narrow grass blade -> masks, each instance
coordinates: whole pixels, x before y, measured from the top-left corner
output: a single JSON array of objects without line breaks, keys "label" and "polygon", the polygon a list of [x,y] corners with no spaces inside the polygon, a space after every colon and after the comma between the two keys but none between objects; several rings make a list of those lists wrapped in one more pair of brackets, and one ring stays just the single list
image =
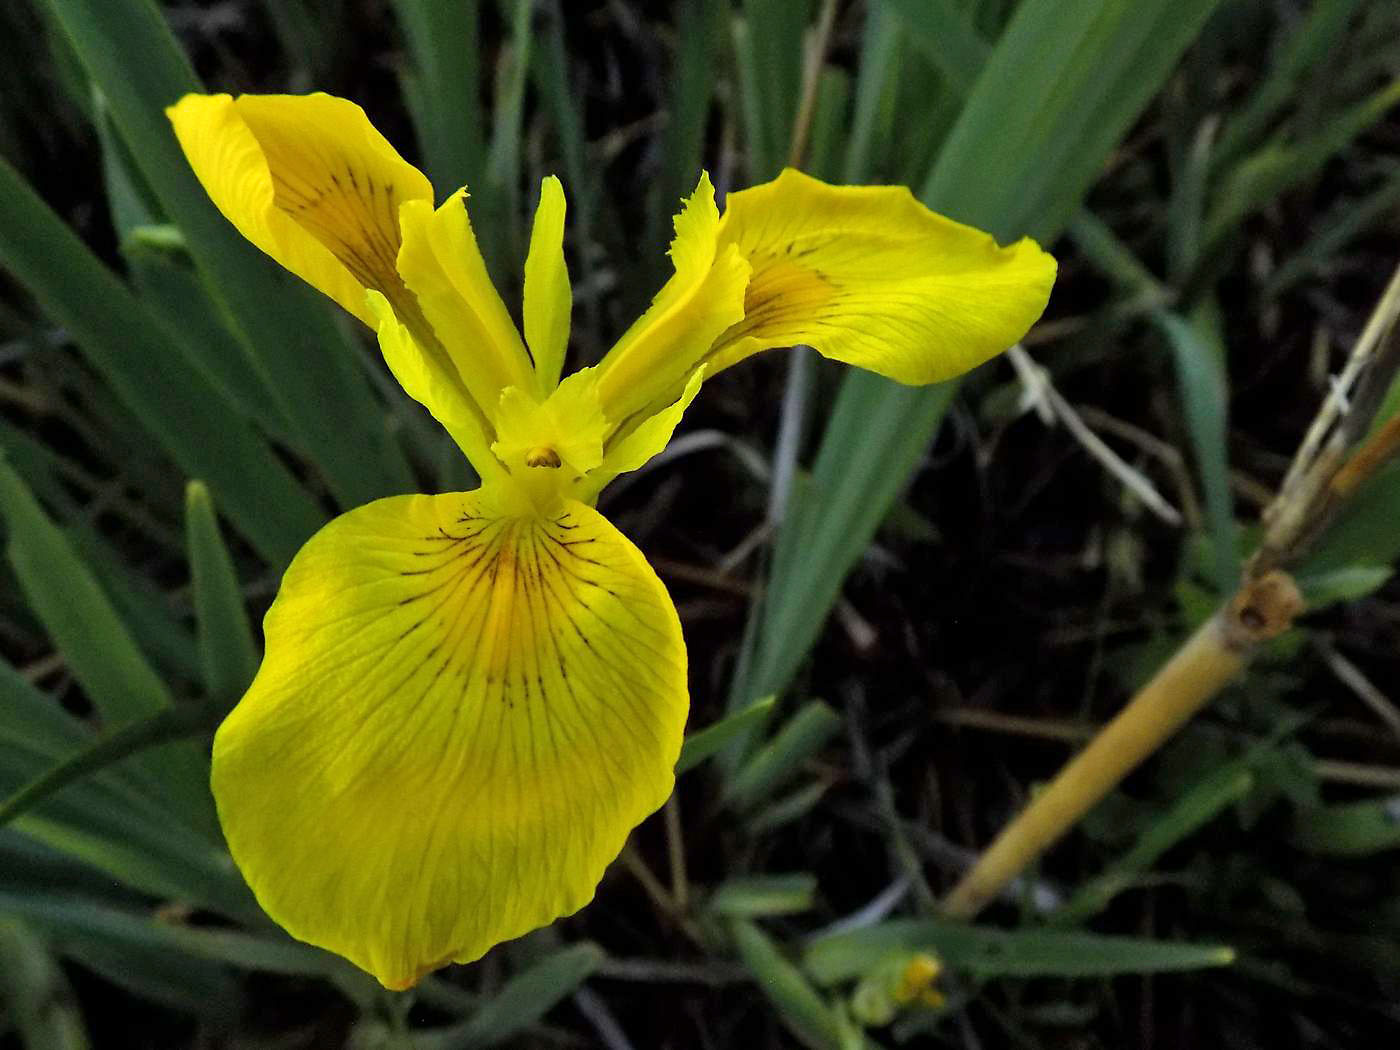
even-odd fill
[{"label": "narrow grass blade", "polygon": [[[381,424],[383,413],[369,390],[358,354],[314,293],[286,277],[236,232],[211,204],[183,157],[163,110],[185,94],[202,89],[186,58],[152,0],[42,0],[106,100],[114,123],[168,216],[182,230],[196,264],[227,309],[255,365],[279,400],[284,415],[295,423],[300,446],[316,461],[342,505],[350,506],[412,488],[407,463]],[[196,470],[213,485],[215,475]],[[0,215],[0,229],[11,225]]]},{"label": "narrow grass blade", "polygon": [[306,977],[322,977],[349,970],[349,964],[322,950],[279,936],[275,938],[216,928],[194,927],[159,920],[141,913],[54,894],[17,894],[0,891],[0,913],[18,916],[35,927],[59,935],[74,935],[132,949],[154,949],[230,965],[247,970]]},{"label": "narrow grass blade", "polygon": [[1291,839],[1294,845],[1305,852],[1321,856],[1362,857],[1400,848],[1400,795],[1387,798],[1302,810],[1296,816]]},{"label": "narrow grass blade", "polygon": [[785,1026],[806,1046],[816,1050],[844,1050],[848,1047],[863,1045],[858,1033],[853,1044],[850,1028],[807,980],[801,971],[784,957],[775,944],[757,926],[742,920],[733,920],[730,925],[730,931],[742,961],[754,976],[760,990],[774,1006]]},{"label": "narrow grass blade", "polygon": [[1246,156],[1224,175],[1205,225],[1203,255],[1213,255],[1246,217],[1287,190],[1313,176],[1332,158],[1356,137],[1383,117],[1400,101],[1400,78],[1328,121],[1324,129],[1304,139],[1284,144],[1271,143]]},{"label": "narrow grass blade", "polygon": [[[0,159],[0,262],[34,294],[49,315],[66,329],[91,363],[163,448],[189,474],[206,479],[239,529],[271,564],[284,565],[323,520],[323,514],[273,453],[197,371],[189,366],[164,329],[150,317],[122,283],[111,274],[5,162]],[[278,353],[292,354],[285,346]]]},{"label": "narrow grass blade", "polygon": [[440,198],[463,186],[475,186],[484,171],[483,116],[480,99],[479,4],[476,0],[444,3],[434,0],[394,0],[394,9],[407,44],[411,66],[401,72],[404,88],[428,174]]},{"label": "narrow grass blade", "polygon": [[801,765],[823,748],[841,729],[842,719],[832,708],[820,701],[813,701],[804,706],[785,722],[772,739],[760,747],[734,775],[728,784],[727,801],[740,808],[748,809],[766,800],[773,790],[788,782],[800,770]]},{"label": "narrow grass blade", "polygon": [[209,702],[220,710],[227,710],[242,694],[257,671],[259,660],[257,648],[232,560],[221,536],[208,490],[200,481],[188,484],[186,502],[186,527],[193,586],[200,658],[204,674],[205,694]]},{"label": "narrow grass blade", "polygon": [[803,968],[822,985],[863,977],[893,953],[926,951],[938,956],[951,968],[975,978],[1016,977],[1095,977],[1194,970],[1230,965],[1236,954],[1228,947],[1037,929],[1003,930],[939,920],[895,920],[818,939],[804,953]]},{"label": "narrow grass blade", "polygon": [[[7,463],[0,459],[0,512],[8,528],[7,554],[30,604],[94,706],[109,725],[118,726],[154,715],[171,707],[171,697],[133,641],[94,578]],[[202,828],[213,828],[212,802],[207,789],[207,762],[193,745],[169,745],[142,757],[141,765],[168,796],[175,810]]]},{"label": "narrow grass blade", "polygon": [[741,700],[782,690],[801,664],[840,594],[845,574],[865,550],[883,518],[907,484],[908,477],[956,392],[956,384],[944,384],[925,390],[898,386],[866,372],[849,376],[842,385],[808,484],[797,489],[778,537],[768,595],[763,607],[758,646],[746,685],[734,694]]},{"label": "narrow grass blade", "polygon": [[1172,312],[1162,310],[1153,315],[1172,352],[1186,419],[1204,494],[1209,533],[1215,554],[1214,577],[1217,590],[1223,595],[1233,593],[1239,582],[1239,555],[1229,475],[1227,440],[1227,380],[1225,372],[1225,356],[1217,310],[1199,309],[1190,321]]},{"label": "narrow grass blade", "polygon": [[294,430],[266,383],[250,363],[240,340],[224,321],[219,305],[210,297],[197,272],[190,265],[182,236],[174,226],[138,227],[123,241],[121,250],[142,303],[184,353],[187,360],[242,415],[266,433],[287,444],[296,444]]},{"label": "narrow grass blade", "polygon": [[16,920],[0,920],[0,1001],[6,1005],[5,1017],[27,1050],[86,1050],[90,1046],[74,993],[62,971],[41,940]]},{"label": "narrow grass blade", "polygon": [[835,68],[825,68],[820,72],[803,170],[827,181],[838,181],[840,177],[840,155],[843,151],[849,114],[851,87],[850,77],[843,71]]},{"label": "narrow grass blade", "polygon": [[1276,269],[1264,287],[1265,297],[1275,298],[1309,276],[1318,273],[1356,238],[1376,226],[1379,220],[1391,214],[1400,204],[1400,168],[1396,168],[1381,185],[1363,197],[1345,199],[1320,217],[1315,224],[1316,233],[1305,242]]},{"label": "narrow grass blade", "polygon": [[1276,118],[1297,94],[1306,74],[1324,60],[1341,38],[1361,4],[1361,0],[1319,0],[1299,23],[1269,66],[1267,75],[1250,97],[1247,103],[1227,124],[1215,152],[1215,162],[1218,168],[1230,164],[1243,152],[1255,146]]},{"label": "narrow grass blade", "polygon": [[483,251],[499,285],[514,286],[519,267],[509,264],[524,259],[523,218],[520,197],[522,178],[522,145],[526,91],[534,55],[534,38],[530,28],[536,0],[502,0],[502,7],[510,25],[509,46],[502,50],[496,73],[495,105],[484,180],[486,215],[477,229],[486,231]]},{"label": "narrow grass blade", "polygon": [[741,89],[750,95],[745,102],[745,112],[752,115],[757,126],[746,129],[750,152],[748,171],[751,181],[759,182],[776,176],[787,158],[801,93],[805,53],[804,42],[811,15],[810,0],[744,0],[742,6],[746,43],[739,58],[748,68],[741,71]]},{"label": "narrow grass blade", "polygon": [[1051,917],[1056,924],[1080,923],[1102,911],[1118,893],[1128,888],[1170,848],[1193,834],[1227,808],[1246,796],[1254,787],[1256,779],[1246,760],[1230,762],[1212,770],[1179,796],[1167,811],[1143,832],[1130,850],[1115,861],[1102,873],[1082,886]]},{"label": "narrow grass blade", "polygon": [[675,770],[677,777],[725,749],[731,742],[766,721],[774,709],[775,698],[770,695],[686,737]]},{"label": "narrow grass blade", "polygon": [[861,183],[879,168],[876,158],[883,156],[887,149],[891,125],[890,112],[892,97],[897,86],[895,74],[900,70],[906,31],[904,19],[896,15],[887,3],[872,3],[867,6],[866,20],[862,34],[860,58],[857,68],[852,120],[849,132],[842,181],[846,183]]},{"label": "narrow grass blade", "polygon": [[82,521],[64,528],[64,535],[80,559],[87,564],[140,649],[148,655],[154,668],[172,689],[198,682],[199,670],[194,634],[183,621],[179,611],[168,595],[149,577],[130,565],[126,557],[94,525]]},{"label": "narrow grass blade", "polygon": [[[127,780],[108,770],[74,784],[17,819],[14,828],[53,850],[102,872],[108,884],[121,885],[151,896],[211,908],[233,918],[249,919],[261,914],[225,851],[205,837],[170,817],[170,810],[135,790]],[[0,752],[0,796],[14,792],[44,773],[56,761],[53,751],[30,747],[11,739]],[[0,883],[13,873],[11,868],[0,866]],[[7,835],[0,829],[0,845]]]},{"label": "narrow grass blade", "polygon": [[965,95],[972,87],[991,53],[991,47],[976,31],[967,16],[965,9],[949,0],[882,0],[883,5],[898,13],[903,30],[908,33],[913,43],[920,48],[939,69],[953,89]]},{"label": "narrow grass blade", "polygon": [[91,737],[85,727],[54,700],[42,693],[4,660],[0,660],[0,744],[25,747],[55,758],[84,744]]},{"label": "narrow grass blade", "polygon": [[204,708],[184,706],[169,708],[106,732],[56,764],[0,802],[0,828],[18,818],[57,792],[94,774],[108,769],[162,744],[212,733],[218,722],[218,713]]},{"label": "narrow grass blade", "polygon": [[421,1033],[413,1045],[419,1050],[467,1050],[498,1045],[517,1035],[537,1022],[556,1004],[574,993],[597,968],[604,958],[604,952],[594,944],[585,942],[565,948],[546,957],[510,979],[498,993],[486,1003],[466,1022],[453,1028]]},{"label": "narrow grass blade", "polygon": [[678,201],[693,192],[704,158],[705,133],[716,84],[714,59],[726,43],[725,30],[729,5],[722,0],[681,0],[676,13],[676,52],[669,81],[668,119],[662,151],[662,174],[655,193],[649,201],[651,242],[661,245],[670,239],[669,223]]},{"label": "narrow grass blade", "polygon": [[720,884],[709,898],[708,909],[715,914],[737,918],[749,918],[802,913],[814,907],[817,884],[815,876],[808,873],[790,875],[769,875],[732,878]]}]

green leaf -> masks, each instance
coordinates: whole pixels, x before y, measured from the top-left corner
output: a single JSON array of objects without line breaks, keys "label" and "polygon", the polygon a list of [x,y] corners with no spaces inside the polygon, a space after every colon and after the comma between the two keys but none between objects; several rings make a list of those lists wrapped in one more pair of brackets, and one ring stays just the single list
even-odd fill
[{"label": "green leaf", "polygon": [[1395,527],[1400,518],[1400,463],[1391,463],[1382,469],[1359,490],[1342,509],[1337,519],[1323,534],[1298,571],[1300,577],[1313,578],[1355,568],[1394,565],[1400,558],[1400,528]]},{"label": "green leaf", "polygon": [[751,695],[780,692],[801,664],[839,596],[845,572],[858,560],[908,481],[901,465],[915,465],[957,390],[953,382],[922,389],[899,386],[870,373],[856,372],[843,381],[807,485],[795,490],[787,515],[779,531],[767,595],[762,608],[758,647],[748,679],[734,695],[745,700]]},{"label": "green leaf", "polygon": [[911,919],[893,921],[820,938],[809,946],[803,958],[803,967],[818,983],[831,984],[864,976],[894,953],[925,951],[935,954],[949,966],[974,978],[1013,977],[1094,977],[1193,970],[1230,965],[1236,953],[1227,947],[1040,929],[1003,930],[935,919]]},{"label": "green leaf", "polygon": [[21,1045],[30,1050],[84,1050],[90,1046],[74,993],[63,973],[42,942],[20,922],[0,920],[0,1003],[6,1007],[4,1015],[19,1035]]},{"label": "green leaf", "polygon": [[1325,856],[1360,857],[1400,848],[1400,795],[1387,798],[1301,810],[1296,815],[1291,840],[1295,846],[1308,853]]},{"label": "green leaf", "polygon": [[[742,920],[732,920],[730,930],[742,961],[753,975],[760,990],[774,1006],[785,1026],[805,1045],[816,1050],[843,1050],[852,1045],[850,1027],[810,984],[799,969],[784,957],[775,944],[757,926]],[[858,1036],[854,1046],[862,1046]]]},{"label": "green leaf", "polygon": [[[300,545],[324,520],[323,514],[269,448],[195,369],[125,286],[103,266],[4,161],[0,159],[0,260],[34,295],[52,319],[63,326],[111,388],[184,471],[209,481],[238,528],[272,565],[288,563]],[[291,347],[281,347],[278,353],[293,354]]]},{"label": "green leaf", "polygon": [[733,776],[728,786],[727,801],[740,808],[749,809],[769,799],[773,790],[782,786],[798,773],[802,764],[819,752],[840,730],[843,724],[841,716],[823,701],[812,701],[805,705],[786,721],[770,741],[761,746]]},{"label": "green leaf", "polygon": [[[409,490],[413,484],[406,462],[382,425],[383,411],[370,392],[358,352],[314,293],[283,273],[238,234],[212,205],[184,158],[163,111],[186,93],[203,90],[153,0],[42,0],[106,100],[113,121],[166,214],[184,233],[191,255],[229,315],[249,357],[295,428],[301,446],[321,469],[342,505],[355,506],[381,496]],[[190,470],[210,482],[233,511],[215,472]],[[0,228],[17,228],[0,212]],[[130,326],[111,330],[114,338]],[[198,405],[196,391],[185,395]]]},{"label": "green leaf", "polygon": [[1242,220],[1271,200],[1319,172],[1325,163],[1347,146],[1352,140],[1388,113],[1400,100],[1400,78],[1328,120],[1320,132],[1292,143],[1270,143],[1244,158],[1222,178],[1203,236],[1203,255],[1218,254],[1221,242],[1234,232]]},{"label": "green leaf", "polygon": [[506,982],[504,987],[462,1025],[419,1034],[413,1046],[419,1050],[474,1050],[503,1043],[536,1023],[557,1003],[574,992],[594,972],[605,957],[603,951],[593,943],[584,942],[560,950],[535,963]]},{"label": "green leaf", "polygon": [[394,9],[407,44],[411,64],[402,70],[401,77],[427,171],[440,199],[464,185],[473,187],[481,178],[484,155],[483,117],[480,100],[479,7],[477,0],[444,3],[433,0],[394,0]]},{"label": "green leaf", "polygon": [[219,709],[227,711],[247,688],[258,668],[259,655],[232,560],[221,536],[208,490],[201,482],[191,481],[186,491],[186,526],[192,577],[200,657],[203,669],[206,697]]},{"label": "green leaf", "polygon": [[256,372],[238,337],[231,331],[196,271],[189,265],[187,249],[177,227],[138,227],[121,245],[142,302],[153,317],[162,324],[191,365],[245,418],[278,440],[295,445],[293,429],[262,377]]},{"label": "green leaf", "polygon": [[745,129],[749,153],[747,168],[750,181],[759,182],[776,176],[788,158],[803,83],[804,40],[811,17],[810,0],[742,0],[745,44],[738,56],[741,64],[740,88],[744,95],[744,110],[753,120]]},{"label": "green leaf", "polygon": [[[226,852],[203,835],[170,818],[170,811],[134,788],[129,781],[109,770],[73,784],[17,819],[15,828],[52,850],[105,873],[105,879],[155,897],[209,907],[233,918],[254,919],[261,914]],[[11,737],[0,750],[0,795],[9,795],[45,772],[66,752],[34,747]],[[8,833],[0,828],[0,884],[11,884],[20,871],[13,863]],[[91,738],[79,734],[80,742]]]},{"label": "green leaf", "polygon": [[1217,146],[1215,160],[1216,166],[1224,166],[1234,161],[1241,152],[1254,146],[1280,112],[1292,101],[1296,100],[1306,74],[1320,62],[1324,61],[1338,43],[1361,4],[1361,0],[1319,0],[1296,26],[1269,65],[1267,74],[1246,103],[1228,122]]},{"label": "green leaf", "polygon": [[729,743],[762,723],[771,715],[776,699],[770,695],[686,737],[674,771],[679,776],[726,748]]},{"label": "green leaf", "polygon": [[974,29],[964,10],[950,0],[882,0],[883,5],[899,14],[901,28],[941,71],[949,84],[960,94],[966,94],[972,87],[993,50]]},{"label": "green leaf", "polygon": [[1229,476],[1227,410],[1228,397],[1225,356],[1218,311],[1210,307],[1198,309],[1189,321],[1171,311],[1157,311],[1153,316],[1173,352],[1180,393],[1204,493],[1208,528],[1214,549],[1214,580],[1220,595],[1232,594],[1239,584],[1240,561]]},{"label": "green leaf", "polygon": [[[29,602],[74,675],[100,714],[112,726],[152,716],[172,706],[168,691],[142,655],[92,575],[4,459],[0,457],[0,512],[8,528],[7,554]],[[207,787],[207,763],[197,749],[187,744],[169,745],[142,756],[141,766],[170,797],[174,810],[201,827],[213,830],[212,802]]]},{"label": "green leaf", "polygon": [[241,969],[294,976],[325,977],[351,971],[350,964],[329,953],[283,936],[265,937],[227,929],[189,926],[160,920],[151,915],[55,894],[17,894],[0,891],[0,913],[18,916],[39,929],[57,935],[73,935],[106,942],[116,948],[157,950],[235,966]]},{"label": "green leaf", "polygon": [[1166,851],[1193,834],[1227,808],[1245,797],[1255,787],[1256,777],[1247,758],[1216,766],[1179,795],[1172,805],[1143,831],[1131,849],[1116,860],[1101,874],[1080,887],[1051,917],[1057,924],[1081,922],[1103,910],[1116,894],[1130,887],[1140,874],[1150,869]]},{"label": "green leaf", "polygon": [[1306,607],[1312,612],[1338,602],[1354,601],[1367,596],[1377,590],[1390,580],[1394,574],[1394,568],[1390,566],[1357,564],[1314,575],[1300,575],[1295,579],[1303,594]]},{"label": "green leaf", "polygon": [[817,883],[816,877],[808,872],[788,875],[761,875],[727,879],[714,890],[708,901],[708,909],[715,914],[738,918],[754,918],[776,915],[796,914],[810,910],[814,906]]},{"label": "green leaf", "polygon": [[218,723],[220,712],[185,705],[179,708],[169,707],[136,721],[127,723],[100,736],[26,784],[0,803],[0,826],[4,826],[63,788],[162,744],[211,733]]}]

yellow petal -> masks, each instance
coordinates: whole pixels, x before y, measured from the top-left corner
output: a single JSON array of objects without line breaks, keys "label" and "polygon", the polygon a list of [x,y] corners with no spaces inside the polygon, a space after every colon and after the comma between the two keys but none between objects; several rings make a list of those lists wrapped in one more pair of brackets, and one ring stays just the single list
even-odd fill
[{"label": "yellow petal", "polygon": [[549,176],[542,181],[540,200],[536,210],[524,277],[523,315],[526,340],[544,391],[550,391],[558,384],[564,361],[570,330],[572,295],[563,249],[566,203],[561,184],[555,176]]},{"label": "yellow petal", "polygon": [[216,206],[252,243],[373,328],[374,320],[366,308],[365,289],[376,289],[401,308],[407,304],[394,263],[400,246],[398,215],[401,202],[432,199],[431,184],[376,131],[360,107],[350,101],[319,93],[305,96],[277,95],[187,95],[166,111],[193,170]]},{"label": "yellow petal", "polygon": [[638,321],[619,340],[598,366],[600,397],[609,419],[623,426],[674,401],[695,368],[717,337],[743,317],[744,291],[751,269],[735,247],[718,245],[720,222],[709,177],[703,173],[698,186],[674,221],[675,233],[669,252],[676,271]]},{"label": "yellow petal", "polygon": [[255,682],[215,736],[212,782],[230,850],[265,910],[294,936],[349,957],[390,988],[403,988],[448,961],[471,961],[495,945],[583,907],[631,829],[669,796],[688,704],[685,651],[677,616],[664,588],[639,552],[596,511],[572,502],[553,519],[501,517],[490,491],[383,499],[337,518],[310,540],[290,566],[266,622],[267,654]]},{"label": "yellow petal", "polygon": [[773,182],[731,194],[718,233],[719,250],[734,245],[753,270],[745,295],[744,318],[723,335],[706,359],[712,374],[764,348],[809,344],[828,357],[873,371],[907,384],[926,384],[961,374],[1017,342],[1044,310],[1056,272],[1055,260],[1027,238],[1002,249],[990,235],[930,212],[904,187],[834,187],[789,168]]},{"label": "yellow petal", "polygon": [[705,374],[705,365],[693,371],[678,401],[653,415],[609,446],[600,466],[589,474],[578,493],[580,500],[595,500],[602,489],[619,475],[639,468],[663,450],[669,442],[684,413],[698,393]]},{"label": "yellow petal", "polygon": [[517,386],[534,392],[538,385],[520,335],[489,276],[468,216],[465,190],[458,190],[434,211],[430,202],[412,201],[401,210],[403,240],[397,270],[410,290],[416,295],[420,309],[477,402],[491,415],[504,387]]},{"label": "yellow petal", "polygon": [[463,386],[455,369],[440,346],[431,341],[425,349],[399,320],[389,302],[379,292],[367,292],[369,308],[375,319],[381,351],[392,373],[406,392],[426,408],[449,433],[484,481],[501,474],[501,465],[490,450],[490,426],[480,408]]}]

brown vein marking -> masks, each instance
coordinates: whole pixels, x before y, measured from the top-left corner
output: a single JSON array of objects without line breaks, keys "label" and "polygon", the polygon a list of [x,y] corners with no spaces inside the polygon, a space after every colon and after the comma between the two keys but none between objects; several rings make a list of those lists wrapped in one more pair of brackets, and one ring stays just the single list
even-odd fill
[{"label": "brown vein marking", "polygon": [[324,175],[328,182],[317,183],[290,169],[272,169],[275,205],[320,242],[366,287],[377,289],[397,305],[404,300],[402,281],[397,274],[396,261],[402,238],[398,222],[395,187],[387,181],[381,185],[365,172],[357,174],[353,165],[338,157],[338,168],[327,165]]}]

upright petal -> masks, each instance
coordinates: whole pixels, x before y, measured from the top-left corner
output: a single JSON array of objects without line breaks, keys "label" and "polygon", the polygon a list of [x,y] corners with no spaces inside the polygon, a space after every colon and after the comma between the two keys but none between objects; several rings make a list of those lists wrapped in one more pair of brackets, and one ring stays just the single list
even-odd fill
[{"label": "upright petal", "polygon": [[492,429],[483,412],[465,388],[442,348],[432,339],[424,347],[398,318],[389,302],[379,293],[371,291],[368,295],[370,309],[376,319],[379,345],[390,370],[406,393],[425,407],[450,434],[484,482],[501,474],[501,465],[491,451],[489,435]]},{"label": "upright petal", "polygon": [[177,137],[194,171],[218,209],[256,246],[373,328],[375,321],[366,307],[365,290],[378,290],[400,309],[408,307],[395,264],[400,245],[399,204],[409,200],[432,201],[432,188],[424,175],[405,161],[371,124],[361,108],[350,101],[319,93],[305,96],[277,95],[187,95],[167,110]]},{"label": "upright petal", "polygon": [[646,311],[618,341],[598,366],[600,397],[609,418],[624,427],[674,401],[695,367],[719,335],[744,317],[744,293],[751,269],[735,247],[718,244],[720,222],[709,177],[703,173],[698,186],[674,221],[675,233],[669,252],[676,271]]},{"label": "upright petal", "polygon": [[392,988],[403,988],[447,961],[471,961],[493,946],[583,907],[632,828],[670,795],[687,710],[686,657],[678,618],[664,588],[638,551],[595,511],[574,502],[552,519],[503,516],[488,489],[466,494],[391,497],[340,516],[319,532],[293,561],[266,621],[267,655],[254,683],[219,731],[214,743],[213,788],[232,853],[266,912],[298,938],[343,954]]},{"label": "upright petal", "polygon": [[403,242],[397,270],[416,298],[425,318],[479,404],[491,415],[502,390],[510,385],[537,392],[539,385],[518,331],[488,273],[468,216],[465,190],[458,190],[434,211],[429,202],[412,202],[402,209]]},{"label": "upright petal", "polygon": [[585,501],[595,501],[603,488],[621,474],[638,469],[663,450],[669,442],[683,415],[698,393],[706,371],[703,365],[693,371],[678,399],[667,407],[645,419],[629,432],[619,435],[608,447],[600,465],[589,473],[577,492],[578,498]]},{"label": "upright petal", "polygon": [[596,468],[602,461],[607,425],[599,403],[594,368],[579,370],[565,378],[543,402],[537,401],[516,388],[509,388],[502,393],[496,417],[498,439],[492,450],[509,469],[517,472],[530,465],[528,461],[537,452],[552,467],[566,467],[570,472],[580,475]]},{"label": "upright petal", "polygon": [[549,176],[542,181],[540,200],[536,210],[524,275],[523,310],[525,337],[544,391],[549,392],[559,383],[571,327],[572,293],[563,250],[563,241],[566,204],[561,184],[555,176]]},{"label": "upright petal", "polygon": [[731,194],[716,237],[720,250],[732,246],[752,267],[742,319],[721,336],[706,358],[712,374],[764,348],[809,344],[828,357],[865,368],[907,384],[928,384],[965,372],[1018,341],[1044,310],[1056,272],[1055,260],[1027,238],[1002,249],[990,235],[930,212],[904,187],[853,187],[829,185],[789,168],[772,182]]}]

